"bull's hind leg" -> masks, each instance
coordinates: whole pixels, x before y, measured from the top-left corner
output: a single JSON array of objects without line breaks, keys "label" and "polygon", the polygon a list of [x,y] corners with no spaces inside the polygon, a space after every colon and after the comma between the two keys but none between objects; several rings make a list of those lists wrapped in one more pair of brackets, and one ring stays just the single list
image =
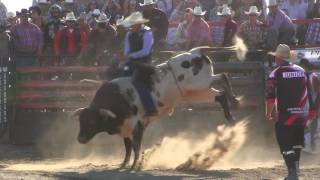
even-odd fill
[{"label": "bull's hind leg", "polygon": [[124,138],[125,150],[126,151],[125,158],[123,162],[120,167],[121,168],[125,168],[126,166],[130,160],[132,149],[132,142],[130,138]]},{"label": "bull's hind leg", "polygon": [[218,85],[222,85],[226,93],[226,95],[232,107],[238,107],[240,103],[239,104],[239,100],[237,100],[235,95],[234,93],[228,77],[225,73],[220,73],[222,74],[216,74],[212,76],[211,75],[212,79],[211,85],[214,86],[217,84]]},{"label": "bull's hind leg", "polygon": [[132,166],[131,169],[135,169],[139,168],[137,162],[138,164],[139,157],[140,159],[140,154],[142,139],[144,131],[144,128],[141,122],[139,121],[133,133],[133,144],[132,142],[133,146],[134,156],[134,161]]}]

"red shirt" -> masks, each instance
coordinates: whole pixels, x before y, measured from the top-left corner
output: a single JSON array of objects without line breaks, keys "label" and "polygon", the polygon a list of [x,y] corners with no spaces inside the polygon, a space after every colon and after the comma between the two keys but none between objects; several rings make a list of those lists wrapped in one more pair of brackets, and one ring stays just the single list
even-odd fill
[{"label": "red shirt", "polygon": [[[55,55],[60,55],[62,50],[61,48],[62,38],[65,37],[66,37],[66,45],[67,49],[66,52],[67,54],[76,55],[77,51],[77,47],[75,38],[75,29],[71,28],[64,28],[60,30],[59,30],[56,35],[54,39],[54,49]],[[81,51],[85,49],[87,47],[88,43],[88,33],[82,29],[80,29],[80,47]],[[63,33],[66,33],[64,36]]]}]

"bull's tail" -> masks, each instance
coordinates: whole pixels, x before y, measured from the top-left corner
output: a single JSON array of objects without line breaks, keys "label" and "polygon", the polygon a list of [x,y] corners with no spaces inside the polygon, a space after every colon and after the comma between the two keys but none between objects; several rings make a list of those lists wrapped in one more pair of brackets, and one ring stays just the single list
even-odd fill
[{"label": "bull's tail", "polygon": [[247,46],[244,44],[243,39],[239,38],[241,37],[235,36],[233,40],[236,51],[237,58],[241,61],[243,61],[245,58],[248,51]]}]

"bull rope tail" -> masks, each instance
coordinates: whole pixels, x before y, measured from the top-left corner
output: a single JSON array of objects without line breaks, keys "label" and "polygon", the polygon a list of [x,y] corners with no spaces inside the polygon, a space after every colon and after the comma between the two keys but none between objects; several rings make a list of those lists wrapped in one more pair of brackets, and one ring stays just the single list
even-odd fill
[{"label": "bull rope tail", "polygon": [[171,73],[173,77],[178,90],[180,93],[181,97],[183,97],[183,92],[180,86],[179,85],[178,80],[177,82],[177,78],[175,74],[171,65],[170,64],[169,59],[166,64],[167,64]]}]

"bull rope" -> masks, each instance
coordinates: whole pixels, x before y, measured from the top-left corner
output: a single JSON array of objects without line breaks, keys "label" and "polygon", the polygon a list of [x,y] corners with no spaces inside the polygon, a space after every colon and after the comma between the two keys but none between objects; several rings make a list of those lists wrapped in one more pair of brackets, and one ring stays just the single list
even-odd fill
[{"label": "bull rope", "polygon": [[183,97],[183,92],[180,86],[179,85],[178,80],[177,82],[177,78],[175,74],[171,65],[170,64],[169,59],[166,64],[167,64],[171,73],[173,77],[178,90],[179,90],[181,97]]}]

